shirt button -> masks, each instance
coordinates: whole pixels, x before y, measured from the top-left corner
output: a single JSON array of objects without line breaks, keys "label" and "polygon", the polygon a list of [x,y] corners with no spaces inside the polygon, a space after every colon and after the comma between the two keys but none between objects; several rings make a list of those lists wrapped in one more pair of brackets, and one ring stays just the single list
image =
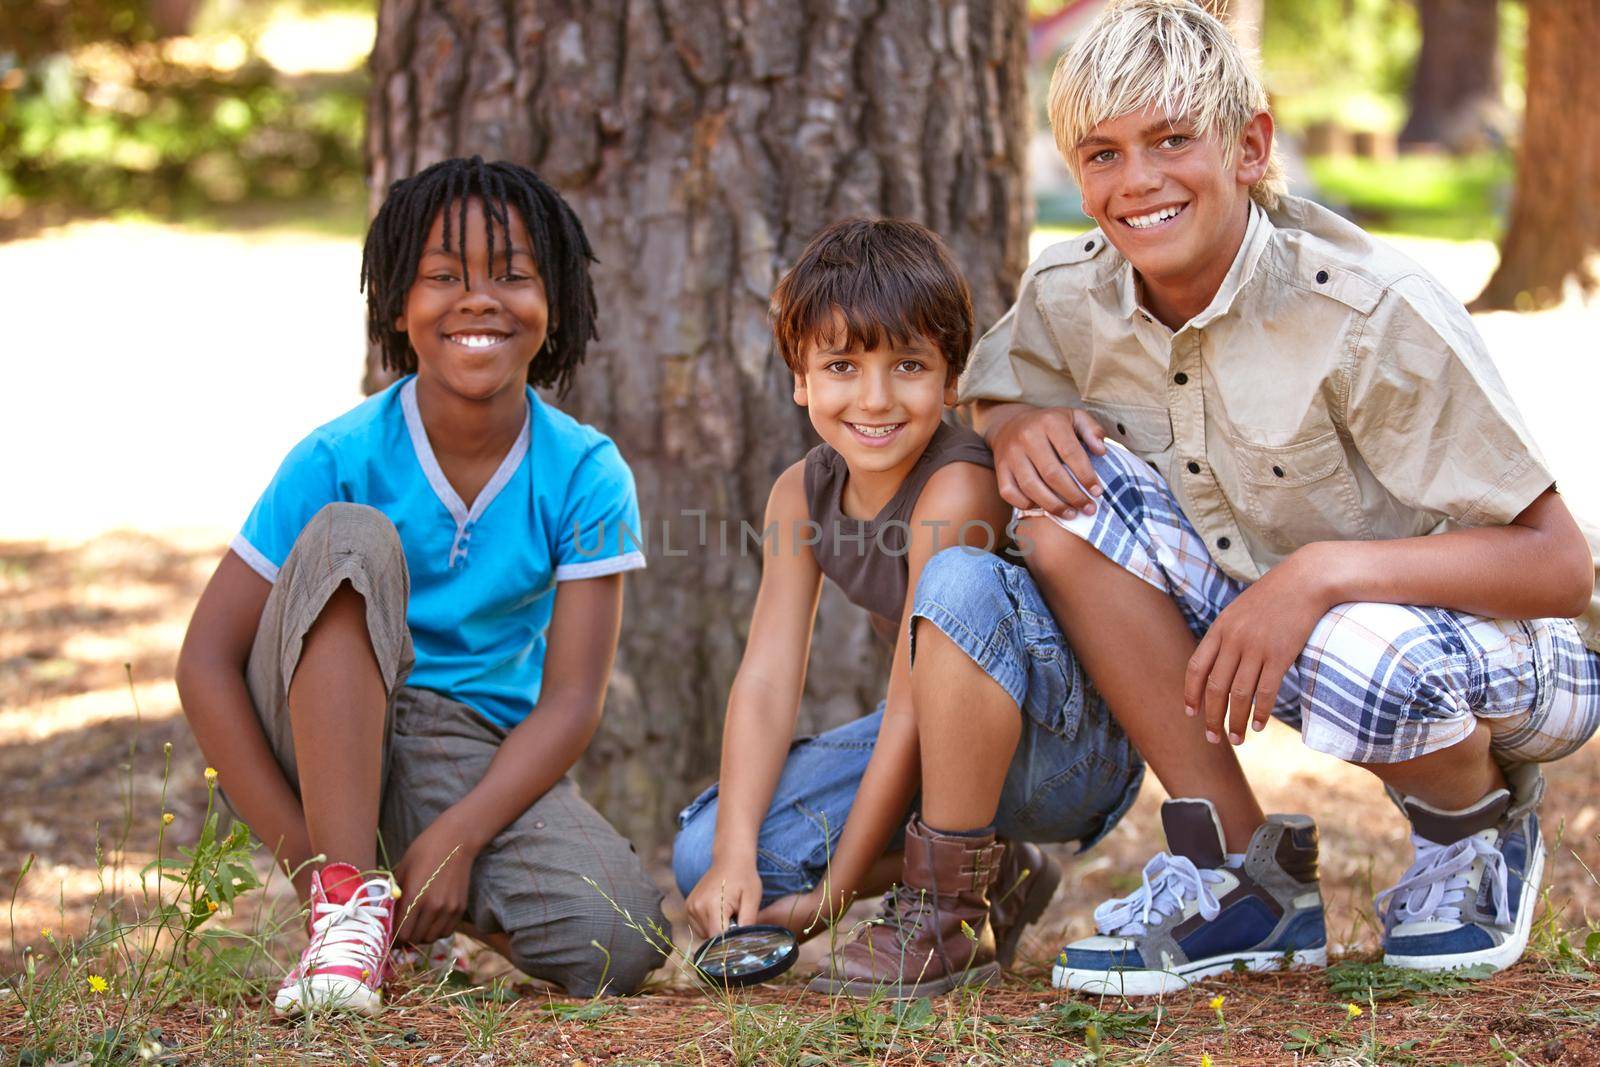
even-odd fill
[{"label": "shirt button", "polygon": [[1325,270],[1320,270],[1315,274],[1315,279],[1318,284],[1324,284],[1329,280],[1330,274]]},{"label": "shirt button", "polygon": [[1186,466],[1188,471],[1192,474],[1196,474],[1200,473],[1201,467],[1196,461],[1189,461]]},{"label": "shirt button", "polygon": [[1226,551],[1231,547],[1231,540],[1225,536],[1220,538],[1217,542],[1219,549]]},{"label": "shirt button", "polygon": [[1092,251],[1095,246],[1095,242],[1091,240],[1085,243],[1084,248],[1085,251]]},{"label": "shirt button", "polygon": [[1119,421],[1116,425],[1116,429],[1119,435],[1126,435],[1126,429],[1124,424]]},{"label": "shirt button", "polygon": [[1178,372],[1174,377],[1175,384],[1184,385],[1189,381],[1188,376],[1183,372]]}]

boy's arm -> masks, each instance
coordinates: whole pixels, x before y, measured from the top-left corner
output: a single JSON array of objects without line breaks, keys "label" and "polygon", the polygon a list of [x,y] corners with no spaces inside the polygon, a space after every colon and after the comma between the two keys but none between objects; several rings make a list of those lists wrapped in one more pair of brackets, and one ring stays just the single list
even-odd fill
[{"label": "boy's arm", "polygon": [[1337,604],[1359,602],[1430,605],[1489,617],[1523,619],[1578,616],[1588,607],[1595,574],[1586,539],[1558,494],[1552,489],[1546,491],[1505,526],[1461,529],[1439,534],[1384,541],[1319,542],[1302,547],[1248,588],[1219,616],[1190,660],[1185,687],[1185,708],[1204,710],[1209,738],[1220,740],[1229,704],[1234,708],[1225,728],[1233,744],[1242,741],[1253,698],[1255,730],[1265,726],[1284,673],[1294,664],[1320,618]]},{"label": "boy's arm", "polygon": [[288,871],[300,870],[296,883],[303,896],[309,885],[310,845],[302,806],[272,753],[248,692],[245,673],[261,614],[272,586],[231,550],[226,552],[199,600],[180,651],[175,676],[183,709],[207,763],[218,771],[231,806]]},{"label": "boy's arm", "polygon": [[1238,744],[1254,695],[1257,729],[1264,725],[1283,673],[1294,663],[1320,617],[1336,604],[1361,601],[1427,605],[1504,619],[1580,615],[1595,580],[1586,540],[1552,487],[1548,471],[1465,309],[1423,274],[1397,279],[1376,305],[1337,382],[1345,396],[1339,413],[1354,444],[1376,477],[1396,499],[1422,513],[1451,519],[1460,528],[1446,533],[1378,542],[1338,542],[1307,545],[1270,570],[1222,613],[1191,659],[1185,686],[1185,707],[1205,710],[1209,734],[1220,740],[1226,704],[1235,705],[1227,731]]},{"label": "boy's arm", "polygon": [[974,423],[993,451],[1000,495],[1009,504],[1023,510],[1038,508],[1071,519],[1079,512],[1092,515],[1103,490],[1093,470],[1088,454],[1105,455],[1104,431],[1089,412],[1076,408],[1053,407],[1043,408],[1020,402],[979,401],[974,408]]},{"label": "boy's arm", "polygon": [[902,617],[904,621],[896,645],[883,721],[873,751],[829,867],[828,881],[811,892],[775,901],[759,919],[785,925],[799,933],[816,932],[820,919],[831,923],[846,911],[905,818],[920,781],[919,753],[915,715],[911,699],[909,627],[922,568],[938,551],[963,543],[982,551],[1004,537],[1011,510],[999,496],[992,471],[974,464],[953,463],[935,472],[922,493],[912,515],[908,557],[909,583]]},{"label": "boy's arm", "polygon": [[[407,896],[401,908],[402,923],[396,937],[422,943],[452,934],[466,906],[468,882],[474,858],[487,844],[566,774],[586,749],[599,724],[621,624],[623,600],[623,575],[612,575],[565,581],[558,584],[550,627],[539,701],[527,718],[512,729],[497,750],[479,783],[417,836],[395,867],[395,878]],[[426,893],[414,895],[426,884]]]},{"label": "boy's arm", "polygon": [[755,868],[756,843],[786,758],[798,714],[822,577],[812,549],[798,536],[811,519],[804,491],[804,461],[794,464],[777,479],[769,498],[764,529],[776,529],[777,537],[766,554],[745,651],[729,694],[723,740],[712,866],[691,891],[686,903],[691,926],[703,937],[721,931],[729,922],[752,923],[760,906],[761,884]]}]

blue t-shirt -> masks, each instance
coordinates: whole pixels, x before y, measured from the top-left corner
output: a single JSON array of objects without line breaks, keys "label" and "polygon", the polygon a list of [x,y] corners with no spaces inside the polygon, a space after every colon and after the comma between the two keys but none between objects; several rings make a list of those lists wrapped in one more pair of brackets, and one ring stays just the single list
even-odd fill
[{"label": "blue t-shirt", "polygon": [[386,514],[398,530],[410,574],[411,592],[407,616],[417,660],[406,684],[447,694],[508,728],[523,720],[538,701],[557,582],[613,574],[645,566],[633,475],[610,439],[542,401],[530,386],[527,390],[528,416],[515,443],[469,510],[448,482],[433,453],[417,407],[415,378],[411,375],[311,433],[289,453],[230,547],[267,581],[274,581],[303,527],[327,503],[339,501],[370,505]]}]

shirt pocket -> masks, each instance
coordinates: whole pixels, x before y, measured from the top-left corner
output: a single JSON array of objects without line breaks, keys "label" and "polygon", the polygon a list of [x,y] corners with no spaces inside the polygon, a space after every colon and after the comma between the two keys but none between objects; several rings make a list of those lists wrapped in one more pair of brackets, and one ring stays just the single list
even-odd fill
[{"label": "shirt pocket", "polygon": [[1256,538],[1283,556],[1313,541],[1370,539],[1374,538],[1362,510],[1357,486],[1343,443],[1335,431],[1327,431],[1296,442],[1271,447],[1232,437],[1233,452],[1240,479],[1241,508]]},{"label": "shirt pocket", "polygon": [[1174,437],[1170,414],[1166,408],[1130,405],[1111,405],[1086,401],[1083,406],[1097,421],[1110,439],[1116,440],[1141,457],[1148,458],[1166,453],[1172,448]]}]

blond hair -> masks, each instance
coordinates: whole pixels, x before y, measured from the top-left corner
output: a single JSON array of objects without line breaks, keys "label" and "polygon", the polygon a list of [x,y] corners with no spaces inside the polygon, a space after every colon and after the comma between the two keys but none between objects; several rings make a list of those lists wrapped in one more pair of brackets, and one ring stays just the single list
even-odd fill
[{"label": "blond hair", "polygon": [[[1219,20],[1190,0],[1113,0],[1056,66],[1049,91],[1049,116],[1056,144],[1074,177],[1080,177],[1076,146],[1101,122],[1151,107],[1174,121],[1184,117],[1222,140],[1228,164],[1236,158],[1240,133],[1255,114],[1267,110],[1267,96],[1244,50]],[[1250,197],[1267,209],[1275,208],[1286,187],[1282,166],[1274,147],[1264,174],[1250,189]]]}]

